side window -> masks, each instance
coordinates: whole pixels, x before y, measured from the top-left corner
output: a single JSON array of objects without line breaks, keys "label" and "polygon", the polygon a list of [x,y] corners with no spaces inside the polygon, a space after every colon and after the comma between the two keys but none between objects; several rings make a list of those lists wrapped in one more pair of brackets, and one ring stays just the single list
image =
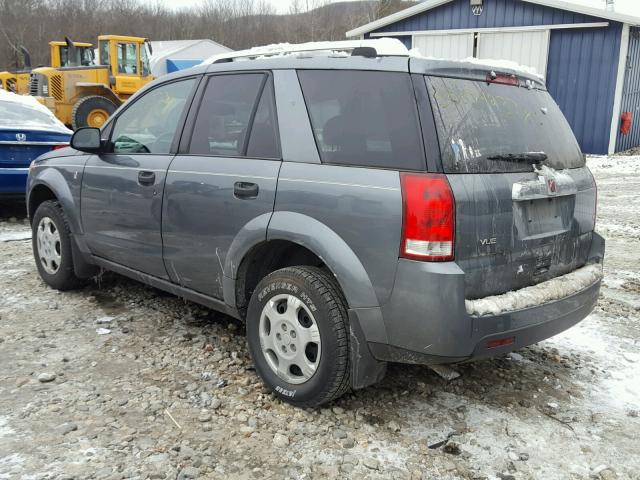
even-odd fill
[{"label": "side window", "polygon": [[110,65],[109,43],[110,42],[106,41],[103,40],[99,42],[99,57],[100,65]]},{"label": "side window", "polygon": [[117,50],[118,72],[124,74],[138,74],[137,49],[137,43],[118,43]]},{"label": "side window", "polygon": [[68,47],[64,46],[66,47],[60,47],[59,51],[60,57],[60,63],[61,67],[65,67],[70,65],[69,64]]},{"label": "side window", "polygon": [[280,158],[277,124],[275,108],[275,101],[271,79],[270,79],[265,86],[252,124],[246,156],[260,158]]},{"label": "side window", "polygon": [[[261,73],[254,74],[234,74],[213,76],[209,78],[196,119],[188,153],[200,155],[233,156],[244,156],[247,148],[248,137],[251,133],[252,152],[257,156],[270,149],[267,153],[273,155],[274,146],[263,138],[269,135],[269,127],[273,133],[275,128],[272,104],[268,98],[260,102],[256,110],[256,103],[266,76]],[[250,122],[255,113],[257,124],[252,133]],[[271,142],[276,140],[272,137]]]},{"label": "side window", "polygon": [[142,76],[147,76],[151,74],[148,54],[147,53],[147,43],[140,45],[141,59]]},{"label": "side window", "polygon": [[322,162],[326,163],[398,169],[421,170],[426,167],[413,88],[408,74],[392,72],[301,70],[298,75]]},{"label": "side window", "polygon": [[148,92],[139,98],[116,119],[112,134],[114,153],[145,153],[168,154],[182,113],[195,82],[194,78],[162,85]]}]

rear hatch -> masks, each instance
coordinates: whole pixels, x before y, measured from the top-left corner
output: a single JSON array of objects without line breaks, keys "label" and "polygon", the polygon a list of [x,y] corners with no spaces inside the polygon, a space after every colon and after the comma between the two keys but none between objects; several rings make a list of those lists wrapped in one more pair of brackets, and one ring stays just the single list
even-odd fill
[{"label": "rear hatch", "polygon": [[449,181],[455,200],[455,260],[465,272],[466,299],[474,299],[518,289],[573,271],[586,263],[595,222],[596,186],[573,134],[558,106],[540,83],[508,74],[485,71],[471,79],[425,76],[437,129],[443,170]]}]

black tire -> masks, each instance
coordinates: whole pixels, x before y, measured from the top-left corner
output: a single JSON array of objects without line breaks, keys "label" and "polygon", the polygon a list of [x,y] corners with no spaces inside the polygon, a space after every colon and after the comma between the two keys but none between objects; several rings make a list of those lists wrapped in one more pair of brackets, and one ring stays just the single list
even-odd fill
[{"label": "black tire", "polygon": [[[316,407],[336,399],[348,391],[350,385],[349,344],[347,305],[339,286],[331,274],[317,267],[302,266],[285,268],[274,272],[262,279],[256,288],[250,300],[247,316],[247,336],[249,348],[257,372],[267,386],[281,399],[296,406],[303,407]],[[272,368],[262,350],[260,338],[260,320],[263,309],[269,300],[283,294],[293,295],[312,313],[320,335],[321,348],[314,375],[302,383],[289,383],[278,375]]]},{"label": "black tire", "polygon": [[[74,270],[71,241],[72,243],[71,232],[67,220],[62,208],[57,201],[49,200],[39,205],[34,215],[32,223],[32,246],[37,269],[41,278],[51,287],[62,291],[74,289],[82,285],[82,281],[75,275]],[[41,259],[41,253],[39,249],[38,234],[38,229],[41,228],[41,222],[48,217],[59,235],[59,245],[51,247],[59,251],[60,257],[60,261],[55,272],[47,272],[46,268]]]},{"label": "black tire", "polygon": [[117,109],[117,105],[110,100],[102,96],[96,95],[84,97],[77,101],[72,110],[71,117],[73,131],[79,128],[89,126],[99,127],[102,125],[89,125],[89,117],[91,112],[99,110],[106,112],[109,116]]}]

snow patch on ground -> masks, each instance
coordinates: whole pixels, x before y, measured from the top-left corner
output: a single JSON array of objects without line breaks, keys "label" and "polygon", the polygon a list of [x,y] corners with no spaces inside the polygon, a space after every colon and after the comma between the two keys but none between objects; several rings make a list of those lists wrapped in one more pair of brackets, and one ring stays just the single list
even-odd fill
[{"label": "snow patch on ground", "polygon": [[0,232],[0,242],[17,241],[25,240],[29,240],[32,238],[32,234],[30,230],[24,230],[26,231],[4,232]]},{"label": "snow patch on ground", "polygon": [[634,175],[640,173],[640,156],[615,156],[611,157],[603,156],[587,156],[587,165],[593,174],[616,174],[614,175],[627,174]]},{"label": "snow patch on ground", "polygon": [[475,300],[465,300],[465,306],[468,313],[475,316],[494,315],[509,311],[513,311],[540,305],[572,295],[592,285],[603,277],[601,264],[591,264],[576,270],[568,274],[554,278],[539,284],[502,294]]},{"label": "snow patch on ground", "polygon": [[609,409],[623,410],[631,408],[635,409],[640,408],[640,359],[634,355],[633,350],[637,350],[637,346],[629,344],[619,337],[615,338],[606,333],[602,327],[602,321],[598,315],[592,314],[582,322],[570,329],[544,342],[570,352],[595,357],[596,363],[606,368],[608,376],[598,383],[585,385],[594,395],[594,410]]},{"label": "snow patch on ground", "polygon": [[7,417],[1,416],[0,417],[0,438],[7,436],[15,432],[14,431],[8,424],[8,421]]}]

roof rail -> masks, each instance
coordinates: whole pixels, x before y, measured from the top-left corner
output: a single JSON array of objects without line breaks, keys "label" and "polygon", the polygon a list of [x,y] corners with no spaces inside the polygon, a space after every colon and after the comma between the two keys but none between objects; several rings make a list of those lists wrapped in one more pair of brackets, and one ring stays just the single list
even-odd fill
[{"label": "roof rail", "polygon": [[408,56],[409,52],[403,43],[397,39],[389,38],[381,38],[379,39],[310,42],[299,44],[282,43],[256,47],[250,49],[219,54],[210,57],[203,61],[203,65],[228,62],[294,55],[301,56],[319,55],[344,56],[352,55],[369,57],[382,56]]}]

